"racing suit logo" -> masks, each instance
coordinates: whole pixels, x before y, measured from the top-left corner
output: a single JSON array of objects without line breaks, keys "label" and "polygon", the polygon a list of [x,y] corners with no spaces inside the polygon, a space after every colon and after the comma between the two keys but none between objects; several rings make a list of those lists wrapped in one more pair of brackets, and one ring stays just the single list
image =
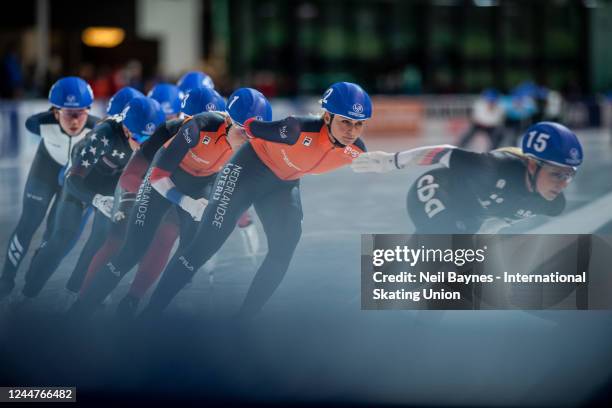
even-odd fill
[{"label": "racing suit logo", "polygon": [[279,130],[279,134],[282,139],[286,139],[288,136],[288,129],[287,125],[283,125]]},{"label": "racing suit logo", "polygon": [[194,266],[190,263],[187,260],[184,256],[180,256],[179,259],[179,260],[186,269],[192,272],[194,271]]},{"label": "racing suit logo", "polygon": [[417,182],[417,196],[420,202],[425,203],[424,210],[429,218],[432,218],[445,209],[444,204],[438,199],[434,197],[440,184],[435,183],[435,179],[432,175],[428,174],[420,178]]},{"label": "racing suit logo", "polygon": [[358,157],[360,154],[360,152],[349,145],[347,145],[344,150],[344,153],[350,155],[353,159]]}]

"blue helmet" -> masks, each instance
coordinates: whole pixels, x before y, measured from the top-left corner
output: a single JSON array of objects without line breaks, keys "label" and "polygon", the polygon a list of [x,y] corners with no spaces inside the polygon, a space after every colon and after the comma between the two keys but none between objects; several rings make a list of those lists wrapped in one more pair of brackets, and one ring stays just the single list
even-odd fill
[{"label": "blue helmet", "polygon": [[165,122],[165,116],[161,105],[154,99],[147,97],[136,97],[129,101],[122,113],[123,117],[123,123],[128,129],[132,133],[132,137],[136,142],[140,144],[147,140],[155,131],[157,127]]},{"label": "blue helmet", "polygon": [[323,109],[331,113],[355,120],[365,120],[370,118],[372,114],[372,104],[369,95],[360,86],[353,83],[345,82],[339,82],[334,84],[326,90],[321,101]]},{"label": "blue helmet", "polygon": [[258,120],[268,121],[272,121],[272,108],[266,97],[260,92],[252,88],[239,88],[231,94],[228,100],[227,111],[232,120],[239,125],[242,126],[247,119],[254,118]]},{"label": "blue helmet", "polygon": [[94,96],[90,85],[84,80],[78,77],[71,76],[61,78],[53,84],[49,92],[48,98],[51,105],[57,108],[77,109],[82,108],[88,108],[92,105]]},{"label": "blue helmet", "polygon": [[524,135],[522,139],[522,150],[525,155],[556,166],[575,168],[581,164],[583,159],[583,152],[581,144],[576,135],[568,128],[558,123],[552,122],[539,122],[529,127]]},{"label": "blue helmet", "polygon": [[109,101],[107,107],[106,112],[108,116],[116,115],[121,113],[127,104],[130,100],[136,97],[144,97],[144,94],[137,90],[131,87],[123,87],[112,96]]},{"label": "blue helmet", "polygon": [[183,95],[180,89],[175,85],[167,83],[159,83],[152,88],[147,95],[149,97],[159,102],[165,115],[176,115],[180,112]]},{"label": "blue helmet", "polygon": [[498,100],[499,96],[499,92],[496,89],[492,88],[488,88],[484,90],[483,90],[481,94],[482,98],[483,98],[488,101],[494,102]]},{"label": "blue helmet", "polygon": [[211,78],[206,74],[200,71],[190,71],[183,75],[177,82],[177,86],[186,94],[191,90],[197,88],[206,87],[214,89],[214,84]]},{"label": "blue helmet", "polygon": [[182,102],[181,108],[181,112],[187,115],[194,115],[202,112],[211,111],[217,111],[224,112],[226,109],[226,105],[225,101],[218,92],[211,88],[204,87],[202,88],[196,88],[187,93]]}]

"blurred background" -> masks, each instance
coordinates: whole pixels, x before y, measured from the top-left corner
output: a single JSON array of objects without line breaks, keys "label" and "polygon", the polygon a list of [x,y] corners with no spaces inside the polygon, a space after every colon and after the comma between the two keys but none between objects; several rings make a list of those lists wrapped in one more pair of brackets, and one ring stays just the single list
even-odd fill
[{"label": "blurred background", "polygon": [[14,5],[14,11],[1,16],[0,47],[2,61],[1,96],[5,98],[44,97],[53,81],[64,75],[79,75],[91,82],[97,97],[106,98],[126,83],[145,90],[160,80],[175,80],[188,69],[203,69],[226,93],[238,84],[248,83],[272,97],[318,94],[332,82],[343,80],[358,82],[373,94],[410,94],[475,93],[488,86],[508,91],[522,81],[529,80],[559,90],[569,98],[612,90],[612,55],[606,43],[612,34],[612,2],[604,0],[443,0],[421,1],[389,0],[150,0],[104,1],[104,7],[94,8],[82,1],[23,0]]}]

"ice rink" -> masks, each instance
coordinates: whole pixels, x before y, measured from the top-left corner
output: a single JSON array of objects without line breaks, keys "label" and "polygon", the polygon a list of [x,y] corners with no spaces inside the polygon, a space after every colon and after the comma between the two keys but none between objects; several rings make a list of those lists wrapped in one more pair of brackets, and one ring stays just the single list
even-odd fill
[{"label": "ice rink", "polygon": [[[54,333],[37,339],[36,335],[61,325],[60,302],[65,284],[90,228],[55,273],[31,309],[37,318],[28,323],[3,310],[0,329],[4,350],[13,383],[36,383],[52,377],[56,383],[76,384],[85,392],[131,393],[151,386],[161,395],[181,389],[188,396],[256,401],[351,402],[402,404],[455,404],[466,406],[494,404],[572,406],[600,397],[612,375],[612,313],[604,311],[557,311],[535,312],[511,311],[360,311],[360,233],[409,233],[413,230],[405,210],[405,197],[411,182],[427,168],[412,168],[387,174],[355,174],[347,168],[328,174],[303,178],[301,188],[304,214],[303,234],[285,279],[260,315],[249,325],[238,327],[226,323],[243,299],[263,253],[255,260],[245,255],[242,238],[236,229],[218,255],[212,286],[208,274],[200,270],[192,284],[178,296],[167,316],[175,334],[160,330],[144,337],[139,333],[128,339],[115,335],[113,317],[115,305],[127,289],[133,275],[126,276],[109,304],[80,338]],[[564,214],[556,220],[537,217],[504,232],[573,233],[610,234],[612,199],[612,146],[608,130],[590,129],[577,131],[585,147],[585,162],[565,194],[569,203]],[[0,167],[0,208],[2,261],[9,236],[19,215],[18,201],[27,172],[27,161],[2,163]],[[422,145],[457,142],[445,136],[443,128],[434,126],[421,137],[365,139],[369,150],[391,151]],[[35,238],[18,275],[18,290],[39,239]],[[40,323],[40,329],[27,326]]]}]

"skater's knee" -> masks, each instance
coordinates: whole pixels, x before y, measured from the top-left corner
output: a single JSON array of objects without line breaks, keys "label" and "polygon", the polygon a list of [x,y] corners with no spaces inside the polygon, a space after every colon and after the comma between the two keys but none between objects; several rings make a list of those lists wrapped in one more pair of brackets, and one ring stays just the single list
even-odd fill
[{"label": "skater's knee", "polygon": [[301,238],[302,232],[301,220],[296,222],[295,222],[293,226],[288,230],[287,239],[286,237],[287,243],[287,245],[292,247],[292,249],[296,247]]},{"label": "skater's knee", "polygon": [[27,236],[33,235],[40,225],[44,219],[45,213],[43,209],[29,209],[24,206],[23,214],[19,220],[17,226],[15,230],[18,235]]},{"label": "skater's knee", "polygon": [[300,240],[302,232],[301,222],[298,222],[281,232],[273,233],[268,238],[269,253],[274,254],[283,254],[287,253],[292,254]]}]

